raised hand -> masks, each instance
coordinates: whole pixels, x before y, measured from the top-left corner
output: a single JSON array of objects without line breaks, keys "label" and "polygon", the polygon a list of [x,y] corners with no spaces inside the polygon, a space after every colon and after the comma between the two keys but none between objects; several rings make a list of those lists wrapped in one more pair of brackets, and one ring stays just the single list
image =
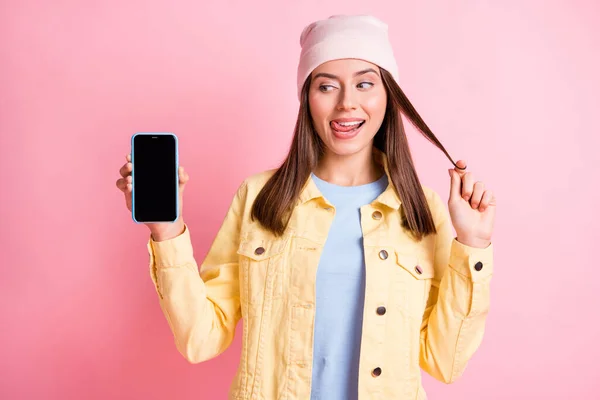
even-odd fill
[{"label": "raised hand", "polygon": [[[449,211],[454,228],[457,234],[457,240],[462,243],[469,246],[483,248],[488,247],[491,242],[495,216],[496,206],[496,200],[492,191],[485,189],[485,184],[480,181],[476,181],[472,173],[456,168],[448,170],[451,178],[450,195],[448,202]],[[456,163],[459,168],[466,168],[466,161],[460,160]]]},{"label": "raised hand", "polygon": [[[189,180],[189,176],[181,165],[178,172],[179,178],[179,192],[180,216],[175,223],[144,223],[151,231],[153,239],[158,241],[172,238],[182,233],[184,229],[184,225],[182,213],[183,211],[183,193],[186,185]],[[126,162],[119,170],[121,177],[116,181],[116,185],[124,194],[127,208],[131,213],[132,209],[132,171],[131,154],[126,155]]]}]

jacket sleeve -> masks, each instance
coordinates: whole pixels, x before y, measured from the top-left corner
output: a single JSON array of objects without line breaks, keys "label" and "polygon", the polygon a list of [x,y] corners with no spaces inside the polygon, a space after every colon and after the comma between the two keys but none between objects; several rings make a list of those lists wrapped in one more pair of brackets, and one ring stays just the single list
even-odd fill
[{"label": "jacket sleeve", "polygon": [[160,306],[174,336],[176,348],[190,363],[198,363],[216,357],[228,348],[234,337],[236,326],[241,317],[239,288],[238,259],[237,253],[239,242],[240,229],[245,200],[245,183],[240,186],[232,201],[222,224],[199,270],[194,257],[189,228],[187,226],[182,234],[170,240],[156,242],[150,237],[147,246],[150,256],[150,274],[157,293]]},{"label": "jacket sleeve", "polygon": [[451,220],[445,205],[437,193],[433,191],[432,210],[437,230],[434,261],[435,273],[421,327],[420,354],[420,367],[435,379],[445,383],[452,383],[462,375],[469,361],[482,342],[486,320],[490,305],[490,283],[493,272],[493,244],[484,249],[475,248],[464,245],[457,241],[453,233]]}]

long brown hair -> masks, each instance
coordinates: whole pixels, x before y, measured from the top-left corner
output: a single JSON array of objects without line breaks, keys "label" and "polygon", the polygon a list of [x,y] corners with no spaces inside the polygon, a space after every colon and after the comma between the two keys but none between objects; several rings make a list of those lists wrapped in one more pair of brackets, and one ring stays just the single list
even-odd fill
[{"label": "long brown hair", "polygon": [[[422,134],[435,145],[456,165],[443,146],[422,119],[389,72],[380,67],[382,79],[388,98],[384,119],[380,128],[374,138],[374,146],[386,155],[388,160],[388,167],[392,185],[401,200],[402,226],[407,229],[419,240],[424,236],[436,232],[434,222],[414,166],[401,116],[402,112]],[[324,151],[324,145],[313,126],[308,103],[308,94],[312,79],[309,75],[303,86],[300,105],[292,143],[287,157],[258,194],[251,210],[251,218],[260,222],[262,226],[277,236],[283,235],[297,199]]]}]

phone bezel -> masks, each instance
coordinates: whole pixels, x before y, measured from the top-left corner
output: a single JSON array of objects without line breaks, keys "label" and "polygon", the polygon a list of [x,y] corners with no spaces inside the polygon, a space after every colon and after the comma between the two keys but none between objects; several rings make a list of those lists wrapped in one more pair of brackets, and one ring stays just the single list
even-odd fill
[{"label": "phone bezel", "polygon": [[[179,145],[178,147],[179,140],[176,134],[169,132],[137,132],[131,136],[131,151],[132,173],[132,209],[131,213],[132,219],[136,224],[157,223],[174,223],[180,218],[179,192]],[[135,214],[135,163],[134,156],[135,152],[134,145],[134,141],[137,136],[173,136],[175,143],[175,162],[176,166],[175,171],[175,178],[176,208],[175,219],[164,221],[140,221],[136,219]]]}]

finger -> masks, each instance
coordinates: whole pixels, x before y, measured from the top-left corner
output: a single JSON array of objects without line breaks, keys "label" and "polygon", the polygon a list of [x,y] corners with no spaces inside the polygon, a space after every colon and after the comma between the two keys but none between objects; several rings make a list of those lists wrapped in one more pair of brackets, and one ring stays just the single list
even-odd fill
[{"label": "finger", "polygon": [[116,183],[117,188],[121,190],[121,191],[125,191],[127,187],[128,182],[123,178],[121,178],[117,180]]},{"label": "finger", "polygon": [[130,175],[127,176],[122,178],[119,178],[116,182],[117,187],[122,190],[126,189],[126,185],[128,184],[132,184],[133,177]]},{"label": "finger", "polygon": [[461,195],[466,201],[470,201],[470,199],[473,193],[474,185],[474,177],[472,173],[470,172],[466,172],[462,177],[462,191]]},{"label": "finger", "polygon": [[125,178],[129,175],[131,174],[132,168],[132,163],[128,162],[121,167],[119,171],[122,177],[123,176]]},{"label": "finger", "polygon": [[479,206],[479,211],[484,212],[490,205],[494,205],[495,200],[494,197],[493,192],[489,190],[486,190],[483,195],[482,199]]},{"label": "finger", "polygon": [[179,176],[179,182],[180,184],[184,184],[187,182],[188,176],[183,167],[182,168],[180,165],[178,174]]},{"label": "finger", "polygon": [[472,208],[474,209],[478,208],[480,204],[485,190],[484,189],[484,183],[480,181],[476,181],[474,185],[473,192],[470,203]]},{"label": "finger", "polygon": [[461,181],[460,177],[453,168],[448,170],[451,179],[450,188],[450,195],[449,197],[450,201],[455,201],[455,200],[460,198],[461,196]]},{"label": "finger", "polygon": [[465,160],[459,160],[456,162],[456,166],[454,169],[461,177],[467,172],[466,169],[467,165]]},{"label": "finger", "polygon": [[127,162],[131,162],[131,154],[127,154],[129,155],[126,155],[126,158]]}]

